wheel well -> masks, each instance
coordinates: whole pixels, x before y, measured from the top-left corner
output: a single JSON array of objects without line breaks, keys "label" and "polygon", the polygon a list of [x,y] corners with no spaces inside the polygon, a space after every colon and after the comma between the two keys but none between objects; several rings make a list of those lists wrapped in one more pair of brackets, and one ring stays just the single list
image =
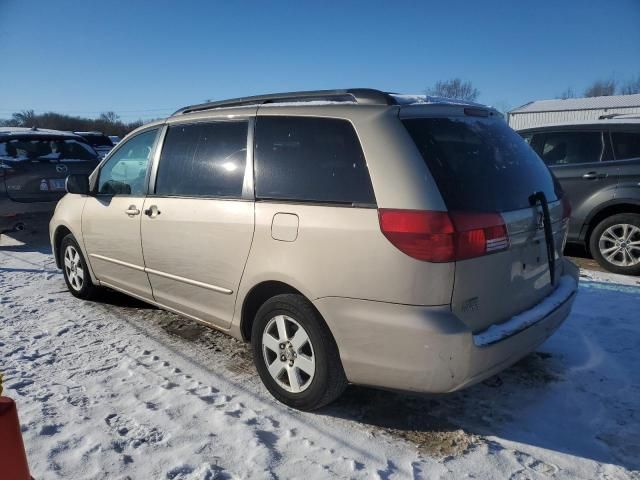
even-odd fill
[{"label": "wheel well", "polygon": [[282,294],[301,294],[298,290],[285,283],[277,281],[265,281],[253,287],[246,296],[243,303],[241,315],[241,323],[240,327],[243,340],[250,341],[253,322],[256,314],[260,307],[271,297]]},{"label": "wheel well", "polygon": [[635,213],[640,214],[640,206],[633,204],[617,204],[605,208],[600,211],[590,220],[585,238],[586,249],[590,254],[590,238],[593,231],[598,224],[605,219],[613,215],[625,213]]},{"label": "wheel well", "polygon": [[61,266],[61,261],[59,257],[59,252],[61,243],[63,238],[72,232],[65,226],[61,226],[56,229],[54,236],[54,256],[56,263],[59,269]]}]

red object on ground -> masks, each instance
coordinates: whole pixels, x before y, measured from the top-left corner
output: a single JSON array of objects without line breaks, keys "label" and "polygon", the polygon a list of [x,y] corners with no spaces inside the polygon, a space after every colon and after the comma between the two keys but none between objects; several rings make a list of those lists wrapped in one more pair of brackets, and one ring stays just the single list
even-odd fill
[{"label": "red object on ground", "polygon": [[14,401],[8,397],[0,396],[0,478],[4,479],[19,480],[31,480],[24,445],[22,439],[16,405]]}]

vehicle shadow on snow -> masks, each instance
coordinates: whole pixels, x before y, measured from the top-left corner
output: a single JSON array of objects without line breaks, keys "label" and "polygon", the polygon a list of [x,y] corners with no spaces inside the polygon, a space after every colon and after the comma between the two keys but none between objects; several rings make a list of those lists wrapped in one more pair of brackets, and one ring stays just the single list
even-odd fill
[{"label": "vehicle shadow on snow", "polygon": [[550,354],[535,351],[500,374],[490,378],[480,384],[459,392],[441,395],[424,395],[378,390],[363,387],[351,386],[339,400],[324,409],[320,413],[358,422],[379,429],[393,436],[402,438],[414,444],[421,453],[442,458],[455,457],[466,453],[485,444],[491,452],[501,448],[496,443],[487,441],[484,437],[490,435],[498,435],[497,425],[516,422],[518,413],[501,404],[501,399],[510,397],[513,391],[530,390],[533,398],[546,384],[560,380],[557,371],[549,365]]}]

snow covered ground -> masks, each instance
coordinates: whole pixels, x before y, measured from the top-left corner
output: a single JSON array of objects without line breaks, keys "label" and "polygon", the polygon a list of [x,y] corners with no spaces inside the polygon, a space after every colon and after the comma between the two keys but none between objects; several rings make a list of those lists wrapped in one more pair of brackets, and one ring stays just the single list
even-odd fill
[{"label": "snow covered ground", "polygon": [[252,367],[249,350],[241,343],[185,319],[110,292],[94,303],[81,302],[67,293],[61,273],[56,269],[44,235],[19,240],[3,237],[0,247],[0,369],[5,375],[6,394],[14,398],[18,404],[32,474],[37,480],[55,478],[79,479],[366,478],[533,478],[640,479],[640,288],[636,280],[585,271],[573,312],[563,328],[536,352],[503,373],[462,392],[433,399],[352,387],[336,404],[315,413],[295,412],[275,402],[261,385]]}]

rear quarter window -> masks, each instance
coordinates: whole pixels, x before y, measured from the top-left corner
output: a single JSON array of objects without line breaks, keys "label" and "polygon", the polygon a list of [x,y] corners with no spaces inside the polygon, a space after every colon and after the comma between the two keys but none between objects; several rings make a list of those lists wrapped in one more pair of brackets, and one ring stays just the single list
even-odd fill
[{"label": "rear quarter window", "polygon": [[544,134],[539,146],[538,152],[545,163],[550,166],[601,162],[603,155],[604,145],[602,133],[598,131],[590,132],[549,132]]},{"label": "rear quarter window", "polygon": [[611,135],[616,160],[617,159],[640,158],[640,132],[612,132]]},{"label": "rear quarter window", "polygon": [[257,118],[255,142],[256,198],[324,203],[362,204],[375,205],[375,199],[364,155],[355,131],[350,122],[340,119],[301,117],[261,116]]}]

